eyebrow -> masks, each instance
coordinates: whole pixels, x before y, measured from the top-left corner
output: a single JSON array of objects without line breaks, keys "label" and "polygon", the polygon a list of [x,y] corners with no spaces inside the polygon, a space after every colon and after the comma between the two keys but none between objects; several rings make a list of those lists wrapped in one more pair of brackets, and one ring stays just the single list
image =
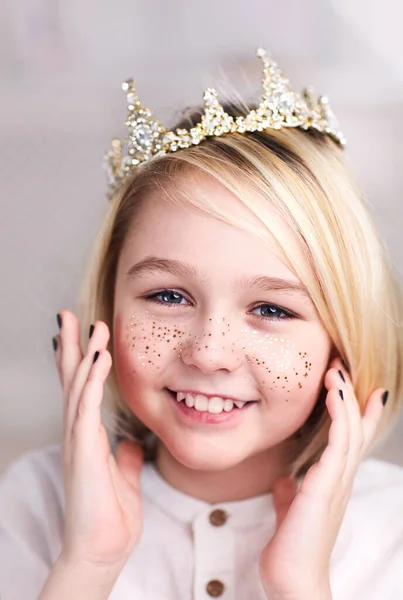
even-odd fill
[{"label": "eyebrow", "polygon": [[[195,267],[188,263],[172,259],[166,259],[154,256],[148,256],[143,259],[131,267],[126,274],[127,280],[131,281],[138,278],[147,273],[160,272],[166,273],[183,278],[198,279],[203,286],[207,286],[208,282],[207,277],[203,274]],[[274,291],[293,292],[310,299],[307,289],[300,283],[285,279],[260,275],[252,277],[245,277],[238,279],[233,289],[244,290],[252,288],[264,291]]]}]

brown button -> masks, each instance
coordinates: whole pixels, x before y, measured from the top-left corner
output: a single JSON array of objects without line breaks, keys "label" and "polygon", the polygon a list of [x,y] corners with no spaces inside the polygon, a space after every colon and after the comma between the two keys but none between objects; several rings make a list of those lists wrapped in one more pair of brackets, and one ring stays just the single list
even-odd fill
[{"label": "brown button", "polygon": [[206,590],[207,588],[207,593],[212,597],[218,597],[222,595],[224,591],[224,585],[221,581],[217,580],[211,580],[207,585]]},{"label": "brown button", "polygon": [[210,513],[209,520],[212,525],[217,527],[221,526],[225,524],[228,518],[228,516],[226,512],[220,509],[216,509]]}]

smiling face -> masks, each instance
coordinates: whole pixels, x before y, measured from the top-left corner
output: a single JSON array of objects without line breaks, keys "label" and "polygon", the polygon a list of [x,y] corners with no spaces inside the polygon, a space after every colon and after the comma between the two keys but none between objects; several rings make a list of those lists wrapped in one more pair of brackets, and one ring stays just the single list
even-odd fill
[{"label": "smiling face", "polygon": [[[155,190],[147,199],[124,244],[118,266],[115,293],[113,335],[115,370],[124,398],[137,417],[157,435],[166,450],[176,461],[193,469],[220,470],[232,467],[248,458],[277,447],[303,425],[316,402],[330,357],[331,342],[304,287],[280,259],[257,239],[192,207],[175,206]],[[250,216],[246,208],[215,179],[203,175],[203,190],[241,216]],[[179,402],[168,390],[199,393],[217,397],[206,412],[208,402],[202,398],[196,399],[196,407],[186,407],[192,403],[192,395]],[[239,409],[230,400],[252,401]],[[290,243],[296,243],[290,231]]]}]

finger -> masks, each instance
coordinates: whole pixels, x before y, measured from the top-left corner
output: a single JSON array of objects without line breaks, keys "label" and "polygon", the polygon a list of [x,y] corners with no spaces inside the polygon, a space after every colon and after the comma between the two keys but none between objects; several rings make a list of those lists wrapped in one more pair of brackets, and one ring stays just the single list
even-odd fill
[{"label": "finger", "polygon": [[363,438],[363,431],[360,407],[356,398],[352,384],[347,373],[343,373],[341,359],[335,359],[331,364],[332,366],[326,374],[325,379],[325,386],[328,389],[339,387],[343,395],[343,399],[347,417],[349,433],[350,437],[349,442],[349,454],[345,471],[343,475],[343,480],[349,483],[358,466],[362,451],[364,441]]},{"label": "finger", "polygon": [[[81,460],[90,460],[94,453],[99,437],[100,432],[103,427],[100,409],[104,392],[104,384],[110,370],[112,363],[112,359],[108,350],[104,349],[99,354],[97,361],[91,365],[89,373],[78,402],[71,429],[71,436],[70,441],[76,452],[77,457],[79,456]],[[98,457],[106,460],[109,453],[109,449],[106,445],[107,453],[104,457]]]},{"label": "finger", "polygon": [[[110,335],[107,325],[101,321],[94,322],[94,330],[87,347],[86,353],[78,367],[72,384],[70,390],[66,418],[66,424],[65,433],[67,442],[71,437],[71,431],[75,419],[78,406],[85,385],[86,385],[91,369],[99,361],[102,352],[106,349]],[[94,362],[95,353],[100,352],[95,364]]]},{"label": "finger", "polygon": [[62,382],[61,361],[61,346],[60,335],[56,334],[52,339],[54,352],[54,356],[56,367],[58,374],[60,382]]},{"label": "finger", "polygon": [[340,481],[346,467],[350,446],[350,436],[348,419],[346,409],[344,403],[340,396],[339,389],[332,388],[328,393],[326,399],[326,403],[331,419],[331,423],[328,436],[328,443],[319,460],[307,473],[302,483],[301,492],[320,497],[326,500],[330,500],[334,495],[340,485]]},{"label": "finger", "polygon": [[71,311],[63,310],[58,313],[61,319],[61,325],[59,337],[60,344],[59,345],[59,369],[61,381],[65,399],[66,400],[68,396],[76,371],[83,357],[80,342],[80,333],[79,322],[76,316]]}]

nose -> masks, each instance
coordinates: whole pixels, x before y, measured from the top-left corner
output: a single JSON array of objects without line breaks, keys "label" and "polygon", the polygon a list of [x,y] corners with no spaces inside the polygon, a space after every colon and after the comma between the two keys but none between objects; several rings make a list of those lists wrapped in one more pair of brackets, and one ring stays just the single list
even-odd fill
[{"label": "nose", "polygon": [[228,320],[224,317],[214,319],[210,318],[206,324],[202,324],[201,328],[192,331],[187,339],[182,341],[180,353],[182,361],[187,365],[197,367],[202,373],[209,374],[222,370],[229,371],[235,371],[242,364],[244,357],[240,344],[236,344],[236,337],[229,327]]}]

